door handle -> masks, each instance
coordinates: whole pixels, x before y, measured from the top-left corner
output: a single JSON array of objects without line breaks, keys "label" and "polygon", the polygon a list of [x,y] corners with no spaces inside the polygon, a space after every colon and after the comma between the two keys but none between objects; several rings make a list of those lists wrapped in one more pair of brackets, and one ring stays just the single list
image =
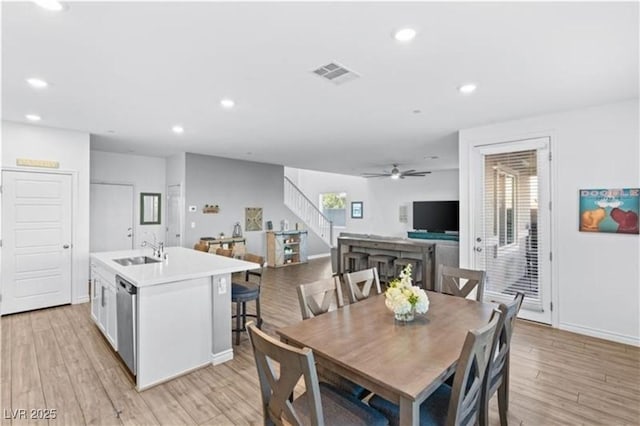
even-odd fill
[{"label": "door handle", "polygon": [[482,252],[482,247],[476,247],[473,249],[477,252]]},{"label": "door handle", "polygon": [[64,246],[63,244],[63,249],[69,249],[70,247],[70,245],[69,244],[65,244]]}]

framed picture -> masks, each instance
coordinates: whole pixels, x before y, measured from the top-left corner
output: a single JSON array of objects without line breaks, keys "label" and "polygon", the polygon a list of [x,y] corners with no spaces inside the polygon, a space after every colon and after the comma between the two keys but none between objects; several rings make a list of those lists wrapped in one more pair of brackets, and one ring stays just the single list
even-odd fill
[{"label": "framed picture", "polygon": [[258,207],[246,207],[245,210],[245,230],[249,232],[252,231],[262,231],[263,209]]},{"label": "framed picture", "polygon": [[583,232],[594,232],[639,234],[640,192],[640,188],[624,188],[622,189],[580,189],[579,194],[579,230]]},{"label": "framed picture", "polygon": [[351,218],[358,219],[362,219],[363,217],[363,202],[359,201],[355,201],[357,202],[351,202]]}]

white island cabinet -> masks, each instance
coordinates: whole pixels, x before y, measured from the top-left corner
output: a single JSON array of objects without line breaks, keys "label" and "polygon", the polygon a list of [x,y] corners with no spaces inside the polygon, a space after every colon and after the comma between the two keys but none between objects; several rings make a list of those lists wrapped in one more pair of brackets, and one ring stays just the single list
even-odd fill
[{"label": "white island cabinet", "polygon": [[[133,350],[135,362],[136,388],[142,390],[211,363],[218,364],[233,359],[231,328],[231,273],[257,268],[261,266],[253,263],[179,247],[165,249],[166,259],[152,263],[122,265],[114,260],[141,257],[153,257],[151,249],[92,253],[91,258],[92,287],[91,316],[115,350],[124,353],[124,346],[120,348],[118,342],[122,336],[118,335],[117,330],[132,319]],[[133,285],[137,293],[133,305],[133,317],[128,319],[118,318],[118,278]]]}]

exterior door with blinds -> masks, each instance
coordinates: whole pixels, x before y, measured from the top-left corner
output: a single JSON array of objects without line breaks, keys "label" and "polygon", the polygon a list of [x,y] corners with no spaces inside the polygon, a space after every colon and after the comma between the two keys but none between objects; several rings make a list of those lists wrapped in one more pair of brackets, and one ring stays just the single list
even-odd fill
[{"label": "exterior door with blinds", "polygon": [[481,175],[476,180],[474,230],[474,257],[475,268],[485,270],[487,274],[487,285],[484,299],[497,302],[510,301],[518,290],[526,295],[519,317],[549,324],[551,320],[551,310],[550,195],[549,139],[544,138],[521,141],[475,147],[474,159],[477,163],[475,168]]}]

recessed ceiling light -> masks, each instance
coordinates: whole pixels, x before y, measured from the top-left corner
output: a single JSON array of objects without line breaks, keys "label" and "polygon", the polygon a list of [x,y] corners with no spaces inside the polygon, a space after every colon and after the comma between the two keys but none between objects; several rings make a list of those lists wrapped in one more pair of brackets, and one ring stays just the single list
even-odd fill
[{"label": "recessed ceiling light", "polygon": [[394,37],[397,41],[404,42],[408,42],[414,39],[415,38],[417,33],[415,29],[411,28],[403,28],[398,30],[394,33]]},{"label": "recessed ceiling light", "polygon": [[62,4],[62,3],[56,0],[33,0],[34,3],[43,8],[47,10],[54,11],[61,11],[65,8]]},{"label": "recessed ceiling light", "polygon": [[220,105],[224,108],[226,109],[230,109],[234,107],[235,106],[235,102],[231,99],[225,98],[220,101]]},{"label": "recessed ceiling light", "polygon": [[27,81],[27,83],[34,88],[41,89],[41,88],[45,88],[49,85],[48,84],[47,82],[41,79],[37,78],[29,78],[25,80]]},{"label": "recessed ceiling light", "polygon": [[177,134],[181,134],[184,133],[184,128],[182,126],[178,125],[174,125],[172,128],[172,131]]},{"label": "recessed ceiling light", "polygon": [[412,111],[414,114],[420,114],[422,111],[420,109],[416,109]]},{"label": "recessed ceiling light", "polygon": [[25,118],[31,121],[40,121],[41,119],[42,118],[38,115],[34,114],[27,114],[26,113]]},{"label": "recessed ceiling light", "polygon": [[463,94],[470,94],[474,92],[477,88],[476,84],[470,83],[469,84],[465,84],[461,86],[458,87],[458,91]]}]

